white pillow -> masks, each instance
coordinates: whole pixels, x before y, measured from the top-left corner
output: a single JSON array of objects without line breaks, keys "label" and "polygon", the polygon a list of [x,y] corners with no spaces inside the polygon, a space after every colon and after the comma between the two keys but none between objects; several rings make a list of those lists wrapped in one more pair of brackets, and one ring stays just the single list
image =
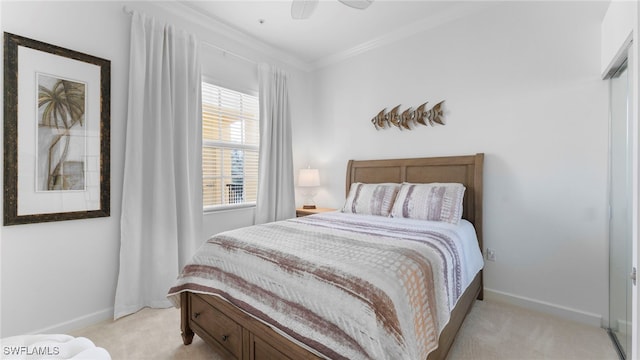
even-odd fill
[{"label": "white pillow", "polygon": [[462,216],[465,187],[459,183],[438,183],[418,184],[404,183],[398,193],[391,212],[391,217],[398,218],[407,218],[446,222],[454,224],[458,224]]},{"label": "white pillow", "polygon": [[366,214],[373,215],[388,216],[392,208],[397,193],[400,188],[400,184],[394,183],[364,184],[366,183],[353,183],[351,187],[344,206],[342,210],[343,213]]}]

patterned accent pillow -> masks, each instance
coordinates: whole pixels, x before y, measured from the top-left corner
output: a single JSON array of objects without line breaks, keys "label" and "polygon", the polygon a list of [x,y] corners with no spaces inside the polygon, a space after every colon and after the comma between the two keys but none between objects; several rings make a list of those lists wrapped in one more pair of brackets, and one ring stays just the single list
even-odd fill
[{"label": "patterned accent pillow", "polygon": [[454,224],[458,224],[462,216],[465,187],[459,183],[440,183],[418,184],[404,183],[399,191],[391,213],[391,217],[398,218],[407,218],[447,222]]},{"label": "patterned accent pillow", "polygon": [[397,193],[401,186],[400,184],[394,183],[364,184],[366,183],[353,183],[351,187],[344,206],[342,210],[343,213],[366,214],[373,215],[388,216],[392,208]]}]

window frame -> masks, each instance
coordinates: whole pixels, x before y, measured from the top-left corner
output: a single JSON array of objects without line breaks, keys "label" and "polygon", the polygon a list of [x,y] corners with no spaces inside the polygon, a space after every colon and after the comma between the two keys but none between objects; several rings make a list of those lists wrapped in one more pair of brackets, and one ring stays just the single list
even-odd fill
[{"label": "window frame", "polygon": [[[201,82],[214,86],[256,97],[258,100],[258,116],[257,120],[258,126],[258,145],[252,145],[236,143],[222,140],[205,140],[203,134],[202,143],[202,151],[205,147],[212,148],[221,148],[231,150],[235,149],[256,151],[258,154],[258,162],[256,171],[258,171],[260,162],[259,158],[260,144],[260,133],[259,129],[260,123],[259,109],[260,105],[259,92],[257,89],[245,89],[235,86],[231,86],[227,83],[205,75],[201,76]],[[203,213],[205,214],[238,209],[251,208],[255,208],[256,201],[246,201],[241,203],[212,205],[205,205],[203,196]],[[203,165],[201,171],[203,182],[203,188],[205,181],[204,170]],[[201,98],[201,108],[204,104]],[[223,178],[222,175],[216,178]],[[201,89],[201,97],[203,93]],[[204,118],[202,122],[204,124]]]}]

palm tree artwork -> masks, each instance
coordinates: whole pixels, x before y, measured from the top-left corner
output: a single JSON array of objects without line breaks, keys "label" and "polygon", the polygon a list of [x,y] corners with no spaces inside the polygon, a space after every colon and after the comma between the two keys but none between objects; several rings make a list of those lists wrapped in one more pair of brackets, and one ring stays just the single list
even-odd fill
[{"label": "palm tree artwork", "polygon": [[38,74],[38,116],[37,185],[38,191],[85,190],[85,101],[86,87],[84,83],[58,78],[48,75]]}]

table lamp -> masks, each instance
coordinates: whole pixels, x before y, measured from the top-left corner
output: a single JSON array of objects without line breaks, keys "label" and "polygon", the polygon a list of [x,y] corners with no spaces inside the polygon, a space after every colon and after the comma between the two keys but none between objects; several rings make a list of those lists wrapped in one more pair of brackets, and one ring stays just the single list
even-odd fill
[{"label": "table lamp", "polygon": [[301,169],[299,173],[298,182],[298,186],[304,188],[303,194],[304,196],[303,209],[315,209],[316,207],[313,198],[315,195],[315,188],[320,185],[319,177],[319,173],[318,169],[306,168],[308,169]]}]

